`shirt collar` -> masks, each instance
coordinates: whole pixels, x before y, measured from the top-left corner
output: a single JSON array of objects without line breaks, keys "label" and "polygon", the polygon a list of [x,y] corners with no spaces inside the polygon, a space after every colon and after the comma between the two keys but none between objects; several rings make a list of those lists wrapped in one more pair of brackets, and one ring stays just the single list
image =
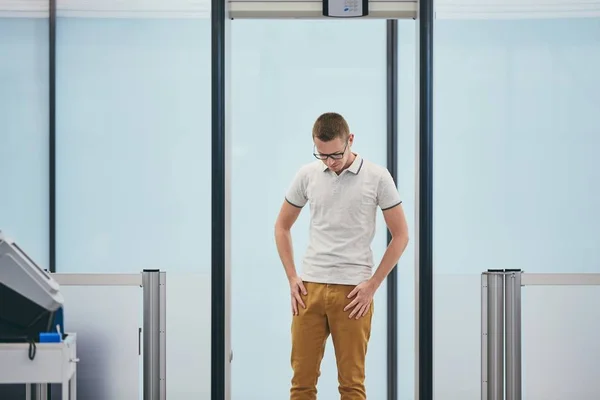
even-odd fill
[{"label": "shirt collar", "polygon": [[[351,165],[347,168],[347,170],[355,175],[359,173],[362,167],[364,161],[361,156],[357,153],[353,153],[355,154],[355,159]],[[326,171],[328,170],[328,166],[324,163],[323,164],[322,171]]]}]

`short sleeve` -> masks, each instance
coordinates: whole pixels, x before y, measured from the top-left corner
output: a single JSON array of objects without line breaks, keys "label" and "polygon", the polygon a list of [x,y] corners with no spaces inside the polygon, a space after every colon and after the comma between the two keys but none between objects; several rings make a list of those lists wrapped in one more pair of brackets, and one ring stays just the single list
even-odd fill
[{"label": "short sleeve", "polygon": [[389,171],[385,170],[385,172],[380,179],[378,187],[377,195],[377,199],[379,207],[384,211],[392,208],[397,206],[402,203],[402,201],[398,192],[397,188]]},{"label": "short sleeve", "polygon": [[306,169],[302,168],[296,175],[286,193],[285,198],[288,203],[296,207],[301,208],[308,202],[306,191],[307,182],[307,178]]}]

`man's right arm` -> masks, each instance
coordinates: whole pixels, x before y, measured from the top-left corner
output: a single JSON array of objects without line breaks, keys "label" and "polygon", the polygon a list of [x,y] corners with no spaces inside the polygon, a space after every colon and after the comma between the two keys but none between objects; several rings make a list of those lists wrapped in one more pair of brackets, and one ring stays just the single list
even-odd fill
[{"label": "man's right arm", "polygon": [[291,303],[293,315],[298,315],[298,306],[306,308],[301,296],[307,294],[306,290],[301,279],[298,275],[295,266],[291,233],[291,229],[298,217],[303,207],[307,202],[305,173],[301,169],[297,174],[286,194],[285,199],[281,207],[275,226],[275,237],[277,250],[289,282],[291,294]]},{"label": "man's right arm", "polygon": [[301,208],[292,205],[286,200],[282,205],[275,227],[275,237],[277,249],[289,282],[291,299],[291,308],[294,316],[299,314],[298,306],[306,308],[304,301],[302,299],[302,295],[307,295],[307,292],[303,284],[302,280],[297,274],[294,262],[293,249],[291,234],[291,229],[293,225],[300,213]]},{"label": "man's right arm", "polygon": [[288,279],[289,280],[297,276],[294,260],[291,232],[291,228],[297,219],[301,211],[301,208],[291,205],[286,199],[283,203],[275,225],[275,237],[277,249]]},{"label": "man's right arm", "polygon": [[298,171],[285,195],[285,199],[281,207],[275,226],[275,236],[277,249],[282,263],[285,269],[286,274],[289,280],[297,276],[296,268],[294,264],[293,249],[291,235],[291,229],[308,200],[306,190],[307,185],[306,174],[306,169],[303,168]]}]

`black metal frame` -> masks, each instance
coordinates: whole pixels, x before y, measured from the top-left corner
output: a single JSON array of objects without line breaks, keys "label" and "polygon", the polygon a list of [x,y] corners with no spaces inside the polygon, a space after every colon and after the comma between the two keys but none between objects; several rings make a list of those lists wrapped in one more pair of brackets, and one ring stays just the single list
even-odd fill
[{"label": "black metal frame", "polygon": [[[419,339],[418,352],[418,400],[433,400],[433,227],[432,223],[433,201],[433,103],[433,0],[420,0],[419,5],[419,132],[418,233],[419,278],[418,297],[419,308],[417,334]],[[226,316],[225,279],[226,238],[225,233],[225,181],[225,110],[226,60],[225,43],[226,1],[212,0],[212,212],[212,308],[211,400],[225,400],[226,387],[225,320]],[[386,27],[387,47],[387,164],[393,179],[397,178],[398,61],[397,20],[389,20]],[[394,268],[388,277],[387,314],[388,329],[387,334],[388,353],[387,364],[388,400],[398,400],[398,372],[397,272]]]},{"label": "black metal frame", "polygon": [[211,133],[212,140],[211,153],[211,192],[212,196],[211,205],[212,228],[211,233],[212,248],[211,277],[211,400],[225,400],[226,392],[226,303],[226,195],[226,111],[226,12],[227,2],[222,0],[211,0],[211,64],[212,68],[211,77],[211,105],[212,111],[211,118],[212,122]]},{"label": "black metal frame", "polygon": [[[48,270],[53,273],[56,272],[56,30],[57,8],[57,0],[49,0],[49,63],[48,67],[49,77],[49,250],[49,259]],[[52,400],[52,395],[51,384],[47,384],[47,400]]]},{"label": "black metal frame", "polygon": [[56,272],[56,0],[49,0],[49,267],[50,272]]},{"label": "black metal frame", "polygon": [[420,0],[419,5],[419,27],[418,31],[419,49],[418,57],[419,63],[419,116],[418,155],[419,159],[418,168],[419,175],[418,186],[418,283],[418,322],[417,326],[418,348],[418,400],[433,400],[433,224],[433,31],[434,13],[433,0]]},{"label": "black metal frame", "polygon": [[[387,167],[393,179],[397,183],[398,167],[398,20],[386,20],[386,75],[387,97]],[[395,267],[387,277],[387,400],[398,400],[398,279],[397,270]],[[388,230],[387,237],[388,245],[392,238]]]}]

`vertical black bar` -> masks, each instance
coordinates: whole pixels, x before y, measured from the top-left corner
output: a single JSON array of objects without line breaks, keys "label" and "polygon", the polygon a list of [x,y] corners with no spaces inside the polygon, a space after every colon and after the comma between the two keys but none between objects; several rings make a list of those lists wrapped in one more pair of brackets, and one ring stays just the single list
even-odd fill
[{"label": "vertical black bar", "polygon": [[56,82],[56,0],[49,0],[49,267],[50,272],[56,272],[56,123],[55,106],[56,98],[55,94]]},{"label": "vertical black bar", "polygon": [[227,2],[223,0],[211,0],[211,42],[212,94],[211,100],[212,114],[212,152],[211,156],[212,166],[212,201],[211,205],[212,213],[212,264],[211,269],[212,277],[211,326],[211,400],[225,400],[226,391],[225,372],[225,354],[226,348],[225,338],[226,294],[225,290],[226,236],[226,180],[225,169],[226,165],[225,130],[226,100],[225,95],[226,73],[225,64],[226,60],[225,23]]},{"label": "vertical black bar", "polygon": [[433,0],[420,0],[419,5],[419,27],[418,31],[419,43],[419,146],[418,150],[419,162],[419,180],[418,185],[419,207],[418,218],[419,296],[418,333],[419,342],[418,357],[419,369],[418,400],[433,400],[433,100],[433,25],[434,19]]},{"label": "vertical black bar", "polygon": [[[56,16],[57,0],[49,0],[49,101],[49,263],[48,267],[50,272],[56,272]],[[51,400],[52,396],[51,384],[47,384],[47,400]]]},{"label": "vertical black bar", "polygon": [[[387,105],[387,167],[396,183],[397,181],[398,149],[398,35],[398,20],[386,20],[386,28],[387,46],[386,50],[387,66]],[[397,270],[395,267],[387,277],[387,400],[398,400],[398,314],[397,305],[398,299]],[[391,240],[391,235],[388,230],[387,237],[388,245]]]}]

